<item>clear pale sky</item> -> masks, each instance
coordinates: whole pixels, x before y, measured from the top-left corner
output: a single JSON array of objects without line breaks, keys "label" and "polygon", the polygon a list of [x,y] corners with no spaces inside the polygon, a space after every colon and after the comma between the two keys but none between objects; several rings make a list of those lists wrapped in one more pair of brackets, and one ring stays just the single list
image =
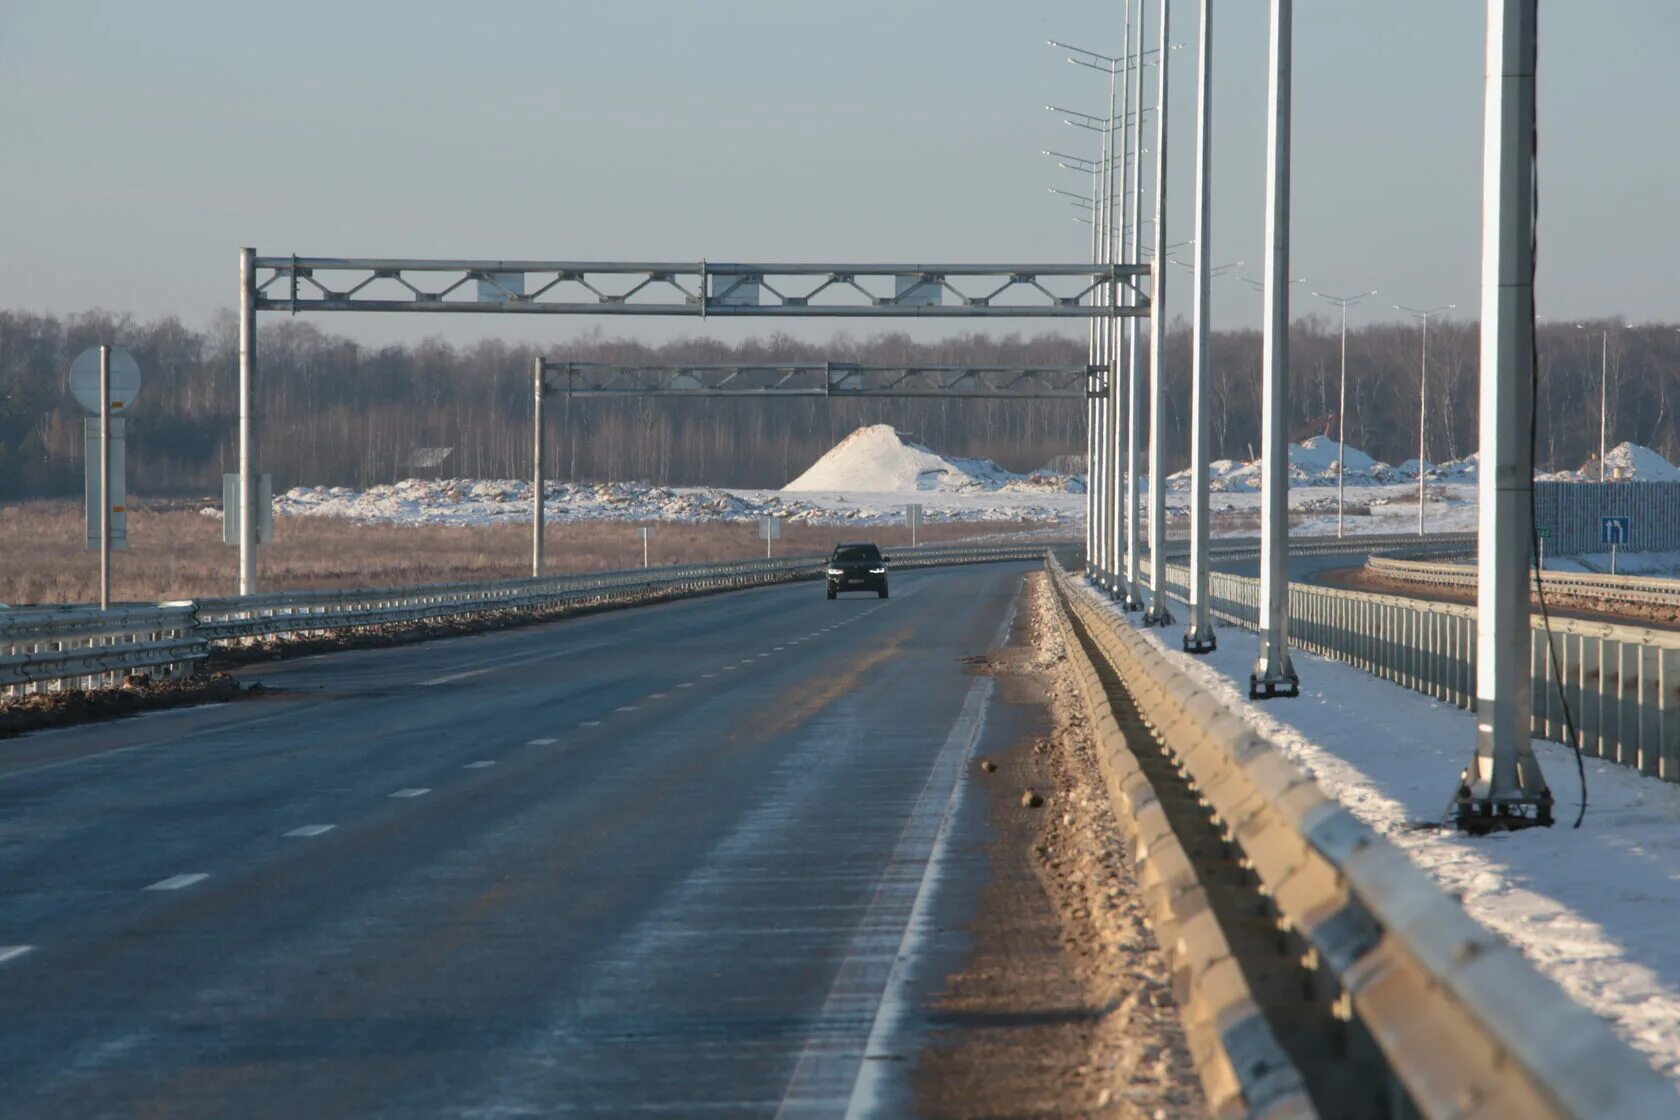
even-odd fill
[{"label": "clear pale sky", "polygon": [[[1089,185],[1038,154],[1041,148],[1091,152],[1095,136],[1061,124],[1044,103],[1102,111],[1107,81],[1043,44],[1050,36],[1118,55],[1121,0],[507,0],[494,4],[301,0],[258,6],[215,0],[3,0],[0,16],[0,307],[67,313],[98,307],[201,324],[234,300],[238,246],[279,254],[616,259],[1084,260],[1089,233],[1046,188]],[[1382,290],[1360,317],[1391,317],[1390,303],[1477,307],[1483,18],[1480,0],[1296,0],[1294,273],[1329,291]],[[1550,0],[1541,10],[1541,317],[1676,319],[1676,287],[1680,0]],[[1218,0],[1215,31],[1214,261],[1261,260],[1265,80],[1265,0]],[[563,340],[597,319],[332,315],[315,322],[371,342],[422,337]],[[1170,241],[1188,237],[1196,4],[1173,0],[1173,31]],[[1213,299],[1218,322],[1253,324],[1259,298],[1234,280],[1220,280]],[[658,339],[697,330],[688,319],[607,322],[605,329]],[[722,338],[771,331],[783,323],[749,320],[705,327]],[[785,321],[807,337],[871,325]],[[1183,273],[1169,313],[1188,314]],[[1296,313],[1323,308],[1297,287]]]}]

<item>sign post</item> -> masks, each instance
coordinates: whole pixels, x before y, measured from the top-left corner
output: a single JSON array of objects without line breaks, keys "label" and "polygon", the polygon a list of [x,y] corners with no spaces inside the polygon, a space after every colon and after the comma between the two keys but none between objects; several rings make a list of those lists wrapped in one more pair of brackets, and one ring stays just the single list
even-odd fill
[{"label": "sign post", "polygon": [[759,520],[759,528],[760,536],[766,541],[766,558],[770,558],[772,554],[772,542],[781,537],[781,529],[780,520],[773,516],[762,516]]},{"label": "sign post", "polygon": [[1601,543],[1609,545],[1611,558],[1610,565],[1610,574],[1617,575],[1617,561],[1618,547],[1628,543],[1631,535],[1631,516],[1601,516]]},{"label": "sign post", "polygon": [[638,529],[640,538],[643,544],[644,552],[644,569],[649,568],[649,541],[654,535],[654,528],[650,526],[643,526]]},{"label": "sign post", "polygon": [[918,532],[923,520],[923,507],[919,502],[905,505],[906,520],[911,534],[911,547],[917,546]]}]

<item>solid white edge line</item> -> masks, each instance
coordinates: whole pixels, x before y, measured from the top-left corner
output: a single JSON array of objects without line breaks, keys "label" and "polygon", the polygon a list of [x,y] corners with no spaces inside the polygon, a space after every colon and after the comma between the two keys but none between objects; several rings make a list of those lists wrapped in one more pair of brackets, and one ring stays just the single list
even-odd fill
[{"label": "solid white edge line", "polygon": [[208,873],[185,873],[169,877],[151,884],[143,889],[151,891],[169,891],[182,889],[196,884],[208,878]]},{"label": "solid white edge line", "polygon": [[13,960],[26,954],[35,947],[31,945],[11,945],[9,946],[0,946],[0,964]]}]

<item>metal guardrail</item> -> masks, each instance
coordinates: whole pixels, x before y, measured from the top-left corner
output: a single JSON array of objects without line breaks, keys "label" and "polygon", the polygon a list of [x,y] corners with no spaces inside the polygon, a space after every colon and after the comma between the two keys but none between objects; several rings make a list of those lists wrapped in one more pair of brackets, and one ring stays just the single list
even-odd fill
[{"label": "metal guardrail", "polygon": [[[1296,1061],[1317,1105],[1328,1114],[1439,1117],[1636,1118],[1675,1114],[1680,1104],[1674,1089],[1594,1016],[1538,973],[1513,946],[1476,923],[1401,852],[1325,794],[1279,750],[1116,613],[1100,595],[1050,562],[1056,593],[1093,660],[1106,666],[1141,722],[1129,742],[1110,721],[1097,724],[1103,754],[1163,751],[1169,764],[1154,771],[1182,787],[1158,792],[1193,802],[1220,831],[1231,867],[1225,879],[1252,883],[1253,904],[1237,921],[1275,923],[1275,951],[1311,972],[1309,984],[1272,988],[1277,1000],[1262,1007],[1274,1029],[1323,1041],[1325,1050]],[[1273,1115],[1274,1100],[1256,1095],[1269,1084],[1256,1077],[1209,1090],[1218,1115]],[[1163,946],[1175,957],[1175,989],[1182,995],[1212,968],[1182,942]],[[1235,1057],[1259,1034],[1241,1016],[1216,1021],[1225,1054]]]},{"label": "metal guardrail", "polygon": [[[0,610],[0,697],[64,688],[114,687],[126,674],[145,670],[163,677],[189,675],[210,653],[212,645],[498,612],[542,610],[566,604],[599,605],[634,602],[653,594],[697,594],[821,576],[826,556],[805,556],[508,580],[367,589],[284,592],[241,598],[209,599],[102,611],[89,606]],[[968,543],[888,550],[896,569],[1009,560],[1038,560],[1061,541],[1022,543]]]},{"label": "metal guardrail", "polygon": [[[1622,764],[1668,781],[1680,781],[1680,632],[1553,616],[1550,647],[1542,618],[1531,616],[1533,735],[1553,741],[1568,742],[1563,703],[1567,702],[1585,754]],[[1294,582],[1290,583],[1290,640],[1301,648],[1353,664],[1383,678],[1469,711],[1475,706],[1476,610],[1471,606]],[[1259,584],[1255,578],[1214,571],[1210,581],[1210,608],[1217,619],[1248,629],[1257,629]],[[1189,570],[1181,565],[1167,565],[1168,592],[1181,599],[1187,595]]]},{"label": "metal guardrail", "polygon": [[[1547,593],[1573,598],[1608,602],[1635,603],[1680,608],[1680,580],[1638,576],[1564,572],[1549,570],[1535,575],[1533,583],[1537,586],[1543,581]],[[1407,583],[1472,592],[1477,588],[1477,569],[1465,564],[1406,560],[1390,557],[1370,557],[1366,566],[1372,574]]]}]

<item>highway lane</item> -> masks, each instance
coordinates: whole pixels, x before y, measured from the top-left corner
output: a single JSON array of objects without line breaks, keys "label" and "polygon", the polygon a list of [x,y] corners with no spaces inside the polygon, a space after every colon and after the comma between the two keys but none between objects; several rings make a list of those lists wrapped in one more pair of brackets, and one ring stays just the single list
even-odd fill
[{"label": "highway lane", "polygon": [[36,735],[0,745],[0,1093],[13,1115],[625,1115],[633,1113],[818,1116],[897,1112],[925,1019],[917,998],[961,959],[960,925],[985,868],[983,811],[963,791],[974,751],[1004,749],[1021,733],[1021,719],[960,661],[997,644],[1027,564],[898,573],[892,599],[824,599],[819,584],[760,589],[408,647],[317,656],[246,671],[277,691],[267,698]]}]

